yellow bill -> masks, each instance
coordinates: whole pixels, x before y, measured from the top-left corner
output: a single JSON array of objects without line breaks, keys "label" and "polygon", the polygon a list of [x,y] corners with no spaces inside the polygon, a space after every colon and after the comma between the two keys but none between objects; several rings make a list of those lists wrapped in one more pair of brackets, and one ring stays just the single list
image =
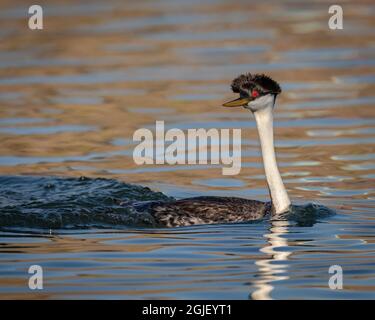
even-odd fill
[{"label": "yellow bill", "polygon": [[245,97],[245,98],[240,97],[240,98],[233,100],[223,104],[224,107],[238,107],[247,105],[253,99],[249,97]]}]

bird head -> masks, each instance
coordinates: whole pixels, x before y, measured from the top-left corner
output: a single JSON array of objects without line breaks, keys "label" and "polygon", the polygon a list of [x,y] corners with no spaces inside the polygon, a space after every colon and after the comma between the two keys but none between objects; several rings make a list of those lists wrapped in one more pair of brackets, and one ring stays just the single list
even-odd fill
[{"label": "bird head", "polygon": [[223,106],[228,107],[243,107],[249,109],[253,112],[260,110],[265,108],[271,104],[273,106],[275,102],[276,96],[281,93],[281,88],[279,84],[271,78],[263,74],[257,74],[253,75],[249,73],[238,76],[232,81],[231,88],[234,93],[239,93],[240,97],[236,99],[223,104]]}]

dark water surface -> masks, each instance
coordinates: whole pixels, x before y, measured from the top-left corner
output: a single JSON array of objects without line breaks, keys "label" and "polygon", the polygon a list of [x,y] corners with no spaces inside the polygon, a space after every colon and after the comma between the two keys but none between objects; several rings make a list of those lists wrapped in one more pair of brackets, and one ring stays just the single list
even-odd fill
[{"label": "dark water surface", "polygon": [[[43,5],[45,18],[43,31],[30,31],[26,25],[27,2],[3,0],[0,6],[0,298],[103,298],[280,299],[304,298],[309,299],[375,299],[375,145],[375,69],[374,4],[364,0],[344,3],[344,29],[333,31],[327,28],[329,1],[235,1],[204,0],[198,1],[113,1],[99,2],[49,1]],[[250,223],[210,225],[165,229],[155,227],[147,214],[139,216],[132,209],[133,202],[205,195],[236,196],[262,200],[268,199],[254,119],[244,110],[227,110],[219,106],[232,97],[228,83],[239,74],[247,71],[268,73],[280,82],[283,90],[275,111],[275,138],[280,170],[291,198],[298,208],[290,218],[278,221],[266,219]],[[137,166],[133,160],[133,132],[139,128],[154,128],[156,120],[164,120],[166,128],[242,128],[242,170],[238,176],[222,176],[221,165],[159,165]],[[44,290],[33,291],[28,288],[28,268],[36,263],[44,269]],[[332,291],[328,285],[331,265],[340,265],[344,273],[344,289]],[[335,211],[336,215],[326,214],[309,203],[322,205]]]}]

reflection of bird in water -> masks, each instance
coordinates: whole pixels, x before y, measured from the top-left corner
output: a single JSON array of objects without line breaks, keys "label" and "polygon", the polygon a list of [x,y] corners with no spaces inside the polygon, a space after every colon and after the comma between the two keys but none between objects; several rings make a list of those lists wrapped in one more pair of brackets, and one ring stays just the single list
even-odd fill
[{"label": "reflection of bird in water", "polygon": [[285,276],[288,258],[291,252],[281,249],[288,247],[288,241],[282,236],[288,233],[289,222],[284,220],[285,221],[271,221],[270,233],[263,235],[267,240],[267,245],[260,249],[261,252],[268,255],[269,259],[260,259],[255,262],[259,269],[259,277],[254,282],[254,286],[256,289],[251,295],[251,299],[263,300],[267,300],[271,299],[271,293],[274,288],[272,284],[273,282],[290,279],[286,274]]},{"label": "reflection of bird in water", "polygon": [[197,224],[232,222],[238,222],[258,219],[263,217],[271,212],[277,214],[287,212],[291,204],[279,172],[276,160],[273,138],[273,111],[275,104],[277,95],[281,93],[281,89],[278,83],[267,76],[246,74],[240,76],[233,80],[231,87],[234,93],[239,93],[239,98],[224,104],[225,107],[243,107],[251,111],[254,115],[256,122],[261,146],[263,161],[266,177],[271,199],[271,203],[232,197],[209,197],[205,196],[201,197],[188,198],[165,203],[156,203],[150,204],[149,210],[158,224],[169,226],[181,226]]}]

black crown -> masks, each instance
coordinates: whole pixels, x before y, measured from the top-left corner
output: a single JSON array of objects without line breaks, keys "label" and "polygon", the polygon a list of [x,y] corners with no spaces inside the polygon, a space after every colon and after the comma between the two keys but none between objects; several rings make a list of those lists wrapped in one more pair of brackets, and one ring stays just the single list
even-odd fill
[{"label": "black crown", "polygon": [[250,73],[246,73],[248,74],[243,74],[239,76],[232,81],[231,87],[233,92],[243,94],[247,94],[255,88],[261,93],[264,94],[271,93],[278,94],[282,92],[280,85],[274,80],[268,76],[261,74],[257,74],[253,75]]}]

